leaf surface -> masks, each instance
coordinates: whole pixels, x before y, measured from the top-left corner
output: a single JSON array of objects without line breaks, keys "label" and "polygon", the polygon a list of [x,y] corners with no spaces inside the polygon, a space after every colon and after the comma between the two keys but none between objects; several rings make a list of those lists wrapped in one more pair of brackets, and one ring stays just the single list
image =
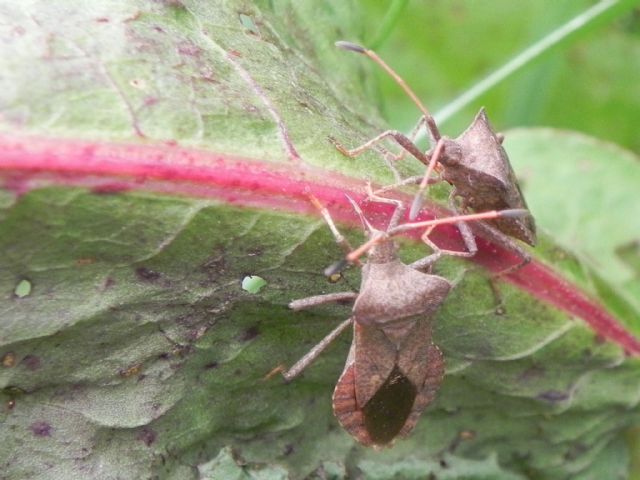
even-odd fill
[{"label": "leaf surface", "polygon": [[[321,271],[342,254],[304,194],[307,187],[322,196],[337,219],[354,228],[356,220],[342,192],[362,198],[362,177],[386,184],[394,179],[389,167],[373,153],[351,161],[339,156],[325,138],[331,135],[355,146],[379,130],[377,114],[363,96],[347,56],[332,49],[333,40],[355,35],[356,10],[346,2],[247,3],[243,2],[109,2],[80,7],[40,2],[3,5],[4,23],[13,27],[0,57],[9,87],[2,90],[1,166],[4,189],[0,198],[0,378],[3,400],[0,459],[8,478],[232,478],[272,478],[366,474],[422,478],[430,468],[444,478],[585,478],[628,461],[619,432],[638,421],[639,365],[616,344],[602,341],[587,324],[542,300],[538,290],[501,282],[502,307],[498,308],[484,271],[448,258],[439,263],[437,273],[460,282],[435,319],[436,340],[446,355],[448,373],[438,398],[409,439],[384,452],[365,451],[337,426],[330,405],[332,387],[346,358],[349,339],[344,335],[295,383],[262,379],[277,364],[294,362],[350,313],[348,306],[329,306],[302,313],[287,309],[288,301],[310,295],[357,288],[360,272],[352,268],[338,284],[327,282]],[[621,264],[606,274],[586,255],[595,250],[613,251],[628,238],[621,234],[609,244],[567,244],[575,230],[554,231],[554,205],[546,203],[535,182],[559,164],[580,166],[579,147],[556,132],[523,131],[512,134],[508,146],[545,235],[539,257],[572,281],[568,288],[604,305],[633,331],[638,308],[629,298],[632,273]],[[426,255],[426,248],[403,239],[402,255],[406,262]],[[638,164],[627,160],[610,166],[620,177],[637,175]],[[241,288],[246,276],[260,276],[267,284],[255,295]],[[386,220],[390,209],[367,203],[366,212],[375,223]],[[593,164],[609,161],[608,147],[590,152]],[[402,176],[422,169],[409,161],[398,165]],[[328,38],[327,29],[340,18],[339,38]],[[346,231],[355,245],[363,239],[357,227]],[[589,218],[600,221],[595,197]],[[598,183],[586,178],[583,188],[592,192]],[[528,164],[532,151],[545,160]]]}]

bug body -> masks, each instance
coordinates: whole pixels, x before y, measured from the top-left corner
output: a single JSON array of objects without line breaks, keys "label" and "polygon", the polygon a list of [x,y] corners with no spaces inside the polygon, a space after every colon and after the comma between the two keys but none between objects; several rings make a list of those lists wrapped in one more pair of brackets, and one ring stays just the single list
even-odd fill
[{"label": "bug body", "polygon": [[[362,278],[359,292],[339,292],[308,297],[290,302],[289,307],[297,311],[332,302],[354,301],[352,314],[289,369],[280,366],[271,372],[281,372],[287,381],[294,379],[321,354],[324,349],[347,328],[353,324],[354,337],[344,370],[337,383],[333,397],[334,412],[340,423],[351,435],[364,445],[376,447],[389,445],[397,438],[405,436],[413,429],[420,415],[434,398],[444,375],[444,362],[441,352],[432,340],[432,320],[453,286],[447,279],[430,273],[433,263],[441,257],[442,252],[436,252],[408,265],[403,263],[397,255],[398,246],[393,236],[405,230],[427,228],[441,224],[525,215],[525,210],[497,211],[420,222],[399,224],[399,220],[406,211],[403,202],[374,196],[374,200],[395,203],[396,208],[385,231],[376,230],[368,223],[357,205],[351,201],[366,228],[369,240],[346,256],[348,263],[354,263],[360,255],[367,253],[368,259],[362,268]],[[328,211],[312,196],[312,201],[320,210],[339,244],[345,247],[349,244],[334,225]],[[335,273],[331,266],[328,274]]]},{"label": "bug body", "polygon": [[444,374],[444,362],[441,352],[432,341],[431,319],[449,293],[452,283],[440,276],[424,273],[401,262],[397,257],[395,240],[388,239],[373,247],[363,268],[361,288],[352,311],[354,337],[345,368],[337,383],[333,397],[334,413],[343,427],[363,444],[372,446],[386,445],[396,438],[406,436],[413,428],[422,412],[435,396]]},{"label": "bug body", "polygon": [[[469,127],[457,139],[442,138],[444,145],[443,152],[438,161],[443,165],[441,177],[455,188],[454,195],[461,199],[463,210],[470,208],[476,211],[514,209],[529,210],[506,152],[502,146],[501,138],[494,131],[489,121],[485,110],[481,109]],[[530,214],[524,217],[501,218],[486,221],[503,233],[533,246],[536,242],[536,232],[533,218]]]},{"label": "bug body", "polygon": [[[406,84],[375,52],[349,42],[336,42],[338,47],[366,55],[380,65],[403,89],[423,114],[414,131],[414,135],[424,124],[435,147],[430,152],[424,153],[414,144],[413,139],[395,130],[386,131],[360,146],[352,149],[347,149],[334,139],[329,139],[340,152],[354,158],[386,138],[394,139],[404,150],[398,158],[408,152],[428,167],[426,171],[411,209],[410,218],[414,220],[421,209],[425,188],[436,180],[429,178],[437,163],[441,171],[440,179],[451,184],[450,207],[457,213],[461,212],[512,209],[528,209],[506,152],[502,146],[502,137],[495,133],[484,110],[480,110],[472,123],[461,135],[454,139],[442,136],[433,117],[411,89]],[[523,261],[503,273],[519,268],[530,261],[531,257],[524,249],[509,238],[515,238],[533,246],[536,242],[536,231],[533,216],[529,213],[521,217],[490,219],[484,227],[479,224],[479,229],[493,241],[518,254]],[[446,251],[450,254],[469,257],[477,254],[477,246],[473,234],[468,225],[459,222],[458,226],[468,252]],[[438,248],[433,243],[427,242],[433,248]],[[458,209],[457,198],[460,204]]]}]

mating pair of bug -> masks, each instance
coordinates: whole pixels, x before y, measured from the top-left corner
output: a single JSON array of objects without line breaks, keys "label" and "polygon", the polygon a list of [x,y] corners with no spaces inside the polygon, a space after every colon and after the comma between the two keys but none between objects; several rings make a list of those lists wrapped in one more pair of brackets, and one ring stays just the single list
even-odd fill
[{"label": "mating pair of bug", "polygon": [[[344,259],[328,268],[325,273],[334,274],[366,253],[368,258],[362,269],[360,292],[341,292],[308,297],[290,302],[290,309],[300,310],[332,302],[354,301],[352,314],[288,370],[278,367],[287,381],[292,380],[314,361],[329,344],[352,324],[354,329],[354,337],[344,370],[337,383],[333,397],[333,410],[341,425],[360,443],[375,447],[389,445],[397,438],[405,436],[414,428],[420,415],[435,396],[444,375],[443,355],[432,340],[432,319],[453,286],[449,280],[431,273],[431,266],[444,254],[471,257],[478,251],[475,238],[467,222],[485,221],[476,224],[486,238],[519,255],[521,261],[503,273],[522,266],[531,258],[512,238],[534,245],[536,237],[534,221],[528,210],[505,151],[501,146],[502,138],[494,133],[482,109],[469,128],[455,140],[441,136],[433,117],[392,69],[372,51],[348,42],[338,42],[336,46],[366,55],[383,67],[403,88],[423,113],[416,130],[425,125],[435,147],[424,154],[411,139],[396,131],[387,131],[357,148],[348,150],[334,140],[335,146],[345,155],[354,157],[386,138],[394,139],[404,150],[426,165],[425,175],[402,182],[421,184],[410,208],[403,201],[382,197],[368,187],[368,200],[395,204],[395,209],[385,230],[377,230],[370,225],[355,202],[349,198],[364,226],[369,240],[353,251],[333,223],[327,209],[311,196],[312,201],[320,211],[340,245],[349,251]],[[400,223],[409,209],[409,220],[414,220],[421,209],[425,191],[434,170],[439,170],[441,179],[452,185],[450,205],[456,216],[421,222]],[[408,265],[398,259],[395,235],[412,229],[424,229],[421,239],[433,249],[432,254]],[[453,223],[458,227],[466,247],[466,252],[442,250],[428,238],[437,225]],[[459,208],[468,213],[461,216]]]}]

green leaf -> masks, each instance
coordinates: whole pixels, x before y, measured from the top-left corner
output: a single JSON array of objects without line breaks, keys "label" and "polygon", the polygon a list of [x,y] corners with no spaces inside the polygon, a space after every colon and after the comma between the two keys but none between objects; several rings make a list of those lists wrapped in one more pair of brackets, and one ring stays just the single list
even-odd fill
[{"label": "green leaf", "polygon": [[505,144],[510,153],[515,169],[520,172],[529,205],[542,228],[554,239],[555,243],[580,258],[582,264],[589,267],[583,270],[585,288],[591,288],[599,296],[598,276],[607,282],[601,288],[612,288],[634,306],[634,312],[630,315],[631,327],[640,334],[637,312],[640,308],[640,280],[637,249],[640,239],[640,217],[636,214],[640,209],[640,197],[635,193],[640,181],[640,157],[614,145],[576,133],[545,129],[510,131]]},{"label": "green leaf", "polygon": [[[331,412],[331,392],[347,355],[349,338],[343,335],[302,377],[289,384],[263,377],[280,363],[293,363],[350,313],[340,304],[294,313],[286,305],[295,298],[358,287],[359,269],[351,269],[334,285],[321,272],[342,254],[327,228],[304,199],[284,206],[256,200],[243,190],[218,196],[191,178],[187,189],[175,194],[181,158],[214,172],[219,165],[192,146],[253,167],[258,160],[295,176],[303,171],[310,185],[340,184],[333,171],[386,183],[394,176],[374,153],[355,160],[343,159],[325,139],[329,134],[354,146],[378,131],[378,117],[355,72],[358,60],[332,48],[333,40],[357,36],[358,11],[348,2],[327,2],[97,2],[90,7],[46,2],[6,4],[3,21],[14,32],[1,47],[0,63],[10,88],[2,89],[2,143],[0,154],[4,190],[0,198],[0,398],[0,464],[8,478],[287,478],[345,478],[364,472],[372,477],[424,478],[428,469],[443,478],[596,478],[604,472],[623,473],[629,460],[620,432],[638,422],[639,362],[610,342],[604,342],[584,323],[507,283],[499,284],[503,303],[498,309],[485,273],[451,258],[438,263],[437,273],[460,282],[435,319],[435,338],[447,359],[447,375],[438,397],[409,438],[380,453],[359,446],[339,428]],[[554,233],[558,197],[579,209],[582,192],[596,192],[586,218],[600,223],[603,211],[598,199],[620,200],[605,184],[584,175],[567,179],[576,199],[558,191],[549,197],[535,183],[562,171],[579,171],[585,155],[599,168],[612,158],[611,147],[595,148],[593,141],[556,132],[520,131],[510,135],[508,146],[544,235],[539,255],[626,321],[639,311],[629,297],[633,272],[620,265],[607,272],[589,256],[594,249],[610,256],[629,239],[621,234],[576,246],[565,240],[587,226],[587,222]],[[608,167],[624,198],[634,196],[638,167],[624,152]],[[151,167],[176,167],[174,179],[119,170],[159,150],[168,154],[151,158]],[[113,147],[122,162],[90,154],[110,142],[127,146],[126,153]],[[403,240],[401,253],[406,262],[426,255],[426,248]],[[242,280],[250,274],[267,282],[257,294],[243,290]],[[34,165],[28,147],[47,145]],[[409,161],[399,165],[402,175],[422,168]],[[31,289],[22,299],[15,289],[27,278]],[[354,245],[362,240],[361,231],[344,229]],[[9,153],[24,145],[21,167]],[[267,198],[288,199],[292,192],[278,191]],[[108,174],[80,168],[114,167]],[[291,145],[303,160],[292,159]]]}]

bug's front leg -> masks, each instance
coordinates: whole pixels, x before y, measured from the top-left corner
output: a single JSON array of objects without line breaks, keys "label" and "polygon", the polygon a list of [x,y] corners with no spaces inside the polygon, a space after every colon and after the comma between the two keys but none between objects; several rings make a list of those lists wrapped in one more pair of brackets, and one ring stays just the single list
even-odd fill
[{"label": "bug's front leg", "polygon": [[368,150],[373,148],[376,144],[387,138],[391,138],[406,151],[412,155],[422,163],[425,165],[429,165],[429,159],[407,136],[400,132],[395,130],[388,130],[359,146],[352,149],[348,149],[345,147],[333,137],[329,137],[329,140],[340,153],[351,158],[356,157]]},{"label": "bug's front leg", "polygon": [[313,296],[307,297],[290,302],[289,306],[292,310],[297,311],[328,303],[355,300],[359,294],[355,292],[346,291]]}]

